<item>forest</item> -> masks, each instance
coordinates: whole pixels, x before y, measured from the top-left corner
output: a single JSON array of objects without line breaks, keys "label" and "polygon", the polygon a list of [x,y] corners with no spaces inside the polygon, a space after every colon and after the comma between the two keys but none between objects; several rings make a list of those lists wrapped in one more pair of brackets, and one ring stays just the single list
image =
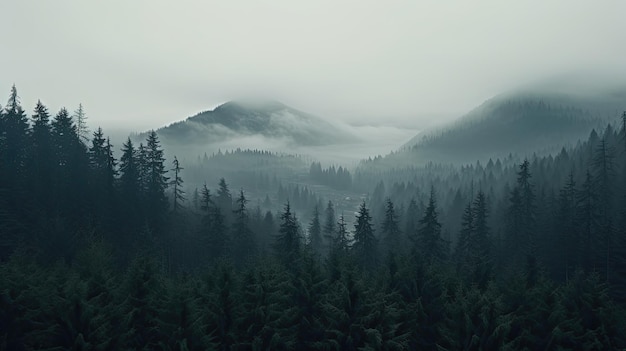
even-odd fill
[{"label": "forest", "polygon": [[[121,145],[113,145],[100,127],[90,133],[82,105],[73,113],[62,107],[55,115],[41,101],[27,114],[13,85],[6,105],[0,111],[0,350],[618,350],[626,348],[626,112],[600,130],[588,130],[589,137],[552,155],[517,155],[485,161],[467,159],[463,166],[433,161],[423,165],[380,163],[381,157],[364,161],[355,169],[257,150],[238,150],[206,156],[168,155],[154,130],[139,142],[129,138]],[[229,176],[240,188],[234,191]]]}]

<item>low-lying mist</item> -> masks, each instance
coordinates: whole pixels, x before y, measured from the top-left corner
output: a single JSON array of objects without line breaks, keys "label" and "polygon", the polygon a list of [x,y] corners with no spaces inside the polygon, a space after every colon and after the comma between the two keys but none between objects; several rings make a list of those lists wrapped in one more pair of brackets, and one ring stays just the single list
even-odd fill
[{"label": "low-lying mist", "polygon": [[[325,164],[334,164],[352,168],[356,166],[361,160],[380,155],[385,155],[392,151],[396,150],[417,134],[419,130],[412,128],[404,128],[393,126],[375,126],[369,125],[355,126],[344,124],[338,127],[347,130],[359,138],[346,144],[340,140],[333,144],[319,145],[299,145],[297,141],[289,137],[269,137],[257,134],[230,134],[225,140],[200,144],[186,144],[178,142],[170,142],[165,139],[161,139],[165,152],[165,156],[169,159],[175,156],[183,163],[194,162],[198,157],[209,156],[220,151],[224,152],[228,150],[245,149],[270,151],[277,153],[300,155]],[[135,132],[121,129],[110,130],[111,140],[117,152],[121,149],[122,144],[130,135],[135,143],[146,142],[136,137]]]}]

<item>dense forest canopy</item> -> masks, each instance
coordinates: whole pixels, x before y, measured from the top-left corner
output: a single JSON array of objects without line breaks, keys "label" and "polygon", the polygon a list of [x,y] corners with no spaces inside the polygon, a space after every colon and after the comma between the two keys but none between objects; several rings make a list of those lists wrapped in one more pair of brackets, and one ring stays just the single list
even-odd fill
[{"label": "dense forest canopy", "polygon": [[[86,109],[81,106],[73,113],[63,108],[55,114],[39,101],[29,114],[21,104],[15,85],[0,114],[0,350],[60,349],[291,350],[413,350],[626,349],[626,172],[626,113],[613,117],[614,123],[586,131],[587,137],[552,154],[516,154],[483,162],[468,158],[462,167],[439,162],[391,167],[359,167],[350,170],[341,165],[325,165],[302,156],[240,149],[192,159],[168,154],[154,130],[138,142],[130,138],[115,146],[100,127],[88,132]],[[565,118],[576,118],[577,110],[549,109]],[[550,128],[570,128],[563,120]]]}]

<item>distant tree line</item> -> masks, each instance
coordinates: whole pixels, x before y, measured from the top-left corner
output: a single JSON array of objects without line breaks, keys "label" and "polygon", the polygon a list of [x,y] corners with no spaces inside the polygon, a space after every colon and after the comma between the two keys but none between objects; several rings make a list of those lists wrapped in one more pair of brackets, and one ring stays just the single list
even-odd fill
[{"label": "distant tree line", "polygon": [[341,166],[335,169],[335,166],[331,166],[326,169],[322,169],[321,163],[317,162],[313,162],[310,167],[309,175],[310,175],[312,181],[341,190],[350,189],[352,182],[352,178],[350,172]]}]

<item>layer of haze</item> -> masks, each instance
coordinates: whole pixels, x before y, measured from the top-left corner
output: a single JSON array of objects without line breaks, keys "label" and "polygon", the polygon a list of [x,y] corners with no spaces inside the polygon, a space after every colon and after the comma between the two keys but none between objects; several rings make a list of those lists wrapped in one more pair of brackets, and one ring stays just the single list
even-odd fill
[{"label": "layer of haze", "polygon": [[599,69],[626,76],[626,1],[491,1],[469,2],[443,1],[290,1],[286,0],[230,1],[111,0],[105,1],[61,0],[24,0],[0,2],[2,45],[0,60],[0,87],[8,97],[10,85],[15,83],[29,113],[39,97],[54,112],[63,105],[72,110],[83,102],[92,126],[143,130],[155,128],[211,108],[224,101],[252,95],[272,98],[319,116],[360,125],[366,124],[419,128],[437,119],[456,117],[503,90],[557,74]]}]

